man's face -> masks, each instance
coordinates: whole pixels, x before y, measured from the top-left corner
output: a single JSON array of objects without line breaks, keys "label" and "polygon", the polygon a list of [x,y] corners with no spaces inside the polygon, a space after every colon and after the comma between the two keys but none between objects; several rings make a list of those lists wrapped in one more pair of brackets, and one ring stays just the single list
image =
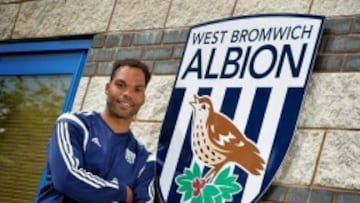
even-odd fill
[{"label": "man's face", "polygon": [[113,80],[106,84],[105,92],[107,95],[107,107],[111,115],[123,119],[131,119],[137,113],[139,109],[143,104],[145,100],[145,91],[146,87],[145,82],[145,76],[141,69],[136,68],[132,68],[128,66],[123,66],[118,69],[115,74]]}]

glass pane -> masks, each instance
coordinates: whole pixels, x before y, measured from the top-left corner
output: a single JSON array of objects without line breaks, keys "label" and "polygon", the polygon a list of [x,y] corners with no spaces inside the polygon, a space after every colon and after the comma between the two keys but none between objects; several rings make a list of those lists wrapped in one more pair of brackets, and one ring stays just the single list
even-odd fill
[{"label": "glass pane", "polygon": [[55,119],[60,114],[71,79],[71,75],[52,75],[50,76],[0,76],[0,164],[1,168],[0,173],[0,202],[32,202],[34,198],[43,168],[45,166],[46,148]]}]

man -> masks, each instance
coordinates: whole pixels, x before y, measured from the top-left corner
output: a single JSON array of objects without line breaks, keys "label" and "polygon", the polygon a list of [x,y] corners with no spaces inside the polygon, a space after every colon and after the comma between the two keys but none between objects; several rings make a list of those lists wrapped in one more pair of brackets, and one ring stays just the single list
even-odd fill
[{"label": "man", "polygon": [[147,66],[143,63],[134,59],[126,59],[115,63],[111,74],[110,81],[106,84],[105,91],[107,98],[105,110],[101,113],[92,112],[64,113],[57,119],[48,148],[47,176],[45,184],[40,190],[38,202],[60,202],[64,203],[79,202],[114,203],[133,202],[140,203],[153,201],[152,187],[154,175],[154,159],[137,141],[129,128],[134,116],[145,101],[145,89],[150,80],[151,76]]}]

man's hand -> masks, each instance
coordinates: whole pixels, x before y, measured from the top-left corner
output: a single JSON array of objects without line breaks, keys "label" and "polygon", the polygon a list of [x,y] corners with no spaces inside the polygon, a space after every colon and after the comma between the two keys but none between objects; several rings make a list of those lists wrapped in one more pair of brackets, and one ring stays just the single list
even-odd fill
[{"label": "man's hand", "polygon": [[134,198],[134,195],[132,190],[128,185],[126,188],[126,202],[128,203],[132,203]]}]

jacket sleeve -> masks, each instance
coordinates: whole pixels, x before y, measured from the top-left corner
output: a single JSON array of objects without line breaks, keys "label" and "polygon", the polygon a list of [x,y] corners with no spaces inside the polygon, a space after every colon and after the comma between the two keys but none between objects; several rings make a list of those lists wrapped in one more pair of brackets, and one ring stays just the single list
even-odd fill
[{"label": "jacket sleeve", "polygon": [[140,172],[138,177],[136,180],[133,188],[134,192],[134,203],[153,203],[154,201],[154,185],[155,165],[155,155],[153,154],[154,155],[150,155],[141,171]]},{"label": "jacket sleeve", "polygon": [[49,168],[51,172],[52,179],[55,189],[64,194],[70,198],[80,202],[100,202],[125,201],[126,197],[126,185],[119,183],[115,183],[107,181],[100,177],[86,170],[84,166],[84,152],[86,148],[87,141],[89,137],[87,129],[81,120],[72,114],[63,114],[57,121],[52,133],[52,137],[49,144],[48,150]]}]

